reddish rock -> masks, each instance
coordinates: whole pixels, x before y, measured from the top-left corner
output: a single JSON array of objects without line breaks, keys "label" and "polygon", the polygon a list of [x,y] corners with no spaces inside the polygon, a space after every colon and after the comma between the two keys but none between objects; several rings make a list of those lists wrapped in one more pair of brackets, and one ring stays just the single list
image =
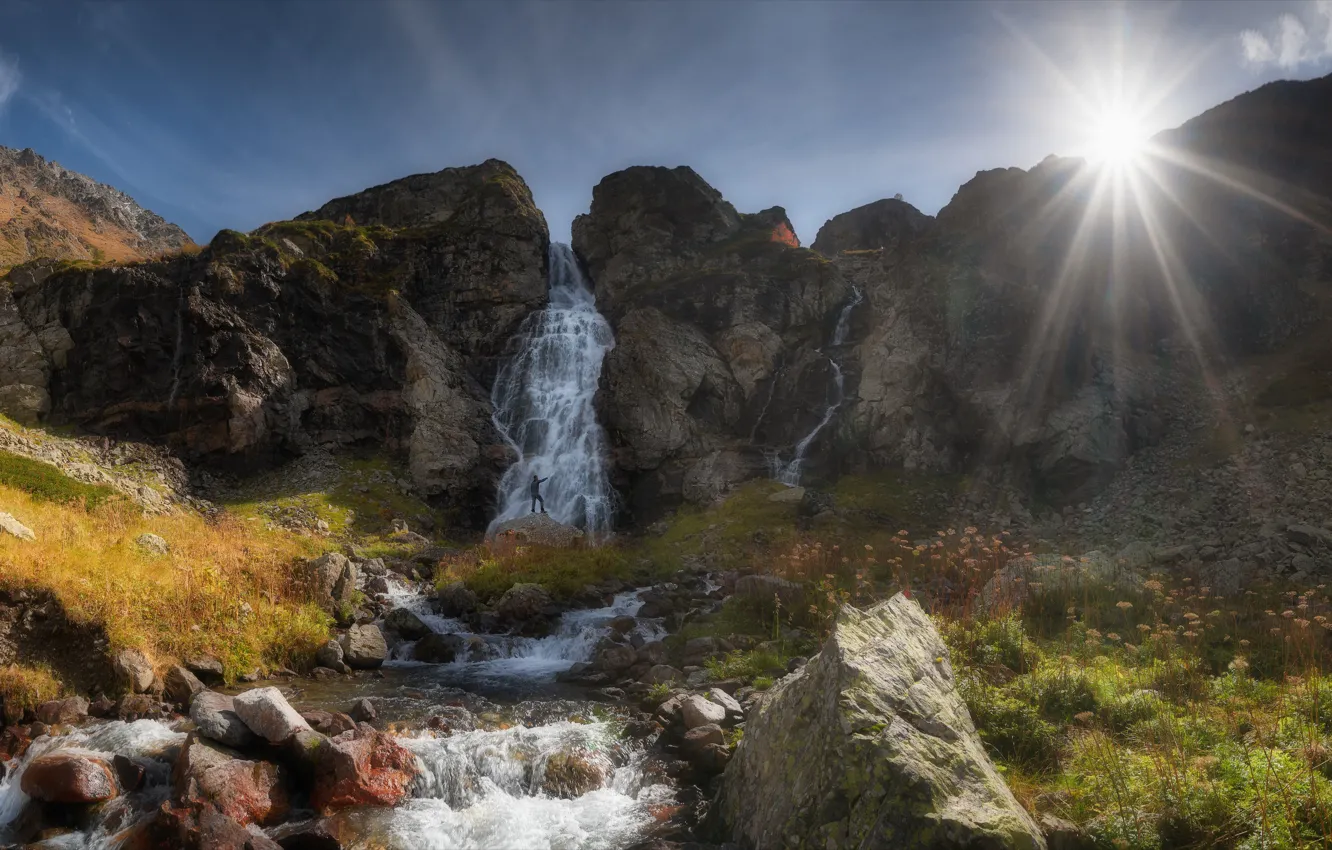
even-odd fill
[{"label": "reddish rock", "polygon": [[155,816],[132,830],[121,846],[126,850],[282,850],[280,845],[263,835],[251,832],[235,820],[211,808],[196,810],[189,808],[174,808],[168,803],[163,803]]},{"label": "reddish rock", "polygon": [[391,807],[405,800],[418,770],[415,756],[389,736],[362,722],[354,731],[344,733],[332,739],[320,749],[314,787],[311,798],[313,807],[324,814],[350,806],[368,806]]},{"label": "reddish rock", "polygon": [[109,764],[98,758],[63,752],[58,752],[35,759],[24,769],[20,786],[24,793],[35,799],[51,803],[74,804],[102,802],[116,797],[119,793],[115,777]]},{"label": "reddish rock", "polygon": [[174,783],[176,804],[196,809],[213,808],[242,825],[253,823],[267,825],[283,820],[290,808],[285,771],[279,766],[271,763],[244,759],[234,752],[209,742],[193,732],[187,739],[175,766]]}]

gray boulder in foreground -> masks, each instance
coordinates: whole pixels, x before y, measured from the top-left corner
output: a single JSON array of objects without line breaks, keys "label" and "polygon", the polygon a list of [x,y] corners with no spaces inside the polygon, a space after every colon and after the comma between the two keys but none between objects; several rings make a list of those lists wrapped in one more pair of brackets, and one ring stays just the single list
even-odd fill
[{"label": "gray boulder in foreground", "polygon": [[894,848],[898,850],[941,850],[959,848],[998,850],[1045,850],[1040,829],[1016,801],[984,751],[955,683],[947,650],[930,619],[915,602],[900,594],[864,612],[847,606],[839,613],[835,629],[818,656],[772,689],[747,724],[745,733],[726,769],[716,809],[725,838],[749,848]]}]

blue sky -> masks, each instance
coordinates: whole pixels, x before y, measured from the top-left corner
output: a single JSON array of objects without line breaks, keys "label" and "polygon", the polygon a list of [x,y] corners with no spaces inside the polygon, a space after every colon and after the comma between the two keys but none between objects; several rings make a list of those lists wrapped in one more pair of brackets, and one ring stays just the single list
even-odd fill
[{"label": "blue sky", "polygon": [[604,175],[632,164],[690,165],[744,212],[782,204],[806,245],[829,216],[898,192],[931,215],[978,169],[1031,166],[1050,153],[1078,153],[1098,104],[1120,97],[1153,130],[1174,126],[1204,109],[1275,78],[1310,78],[1332,71],[1332,0],[1099,4],[1068,2],[701,2],[573,2],[357,0],[75,2],[6,0],[0,4],[0,145],[29,148],[124,190],[205,242],[223,226],[245,230],[313,208],[330,198],[408,174],[499,157],[512,163],[530,184],[556,239],[567,239],[570,221],[590,204],[592,187]]}]

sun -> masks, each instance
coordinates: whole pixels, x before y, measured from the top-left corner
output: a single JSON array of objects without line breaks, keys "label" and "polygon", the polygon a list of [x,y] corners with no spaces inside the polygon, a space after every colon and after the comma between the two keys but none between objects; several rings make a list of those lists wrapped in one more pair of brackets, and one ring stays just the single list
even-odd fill
[{"label": "sun", "polygon": [[1121,108],[1107,108],[1097,115],[1091,126],[1085,155],[1091,162],[1119,166],[1131,164],[1141,156],[1147,145],[1148,134],[1144,123],[1140,117],[1129,110]]}]

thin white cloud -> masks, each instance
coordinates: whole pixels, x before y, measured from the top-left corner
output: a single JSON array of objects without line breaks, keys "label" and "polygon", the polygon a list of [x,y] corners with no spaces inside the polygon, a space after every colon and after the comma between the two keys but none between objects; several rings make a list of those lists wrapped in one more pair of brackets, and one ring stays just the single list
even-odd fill
[{"label": "thin white cloud", "polygon": [[1244,59],[1248,64],[1259,67],[1274,66],[1291,72],[1304,66],[1324,64],[1332,60],[1332,0],[1315,0],[1307,17],[1288,13],[1282,15],[1262,29],[1247,29],[1240,34],[1240,45]]},{"label": "thin white cloud", "polygon": [[5,56],[4,51],[0,51],[0,108],[3,108],[19,89],[21,78],[17,59]]}]

